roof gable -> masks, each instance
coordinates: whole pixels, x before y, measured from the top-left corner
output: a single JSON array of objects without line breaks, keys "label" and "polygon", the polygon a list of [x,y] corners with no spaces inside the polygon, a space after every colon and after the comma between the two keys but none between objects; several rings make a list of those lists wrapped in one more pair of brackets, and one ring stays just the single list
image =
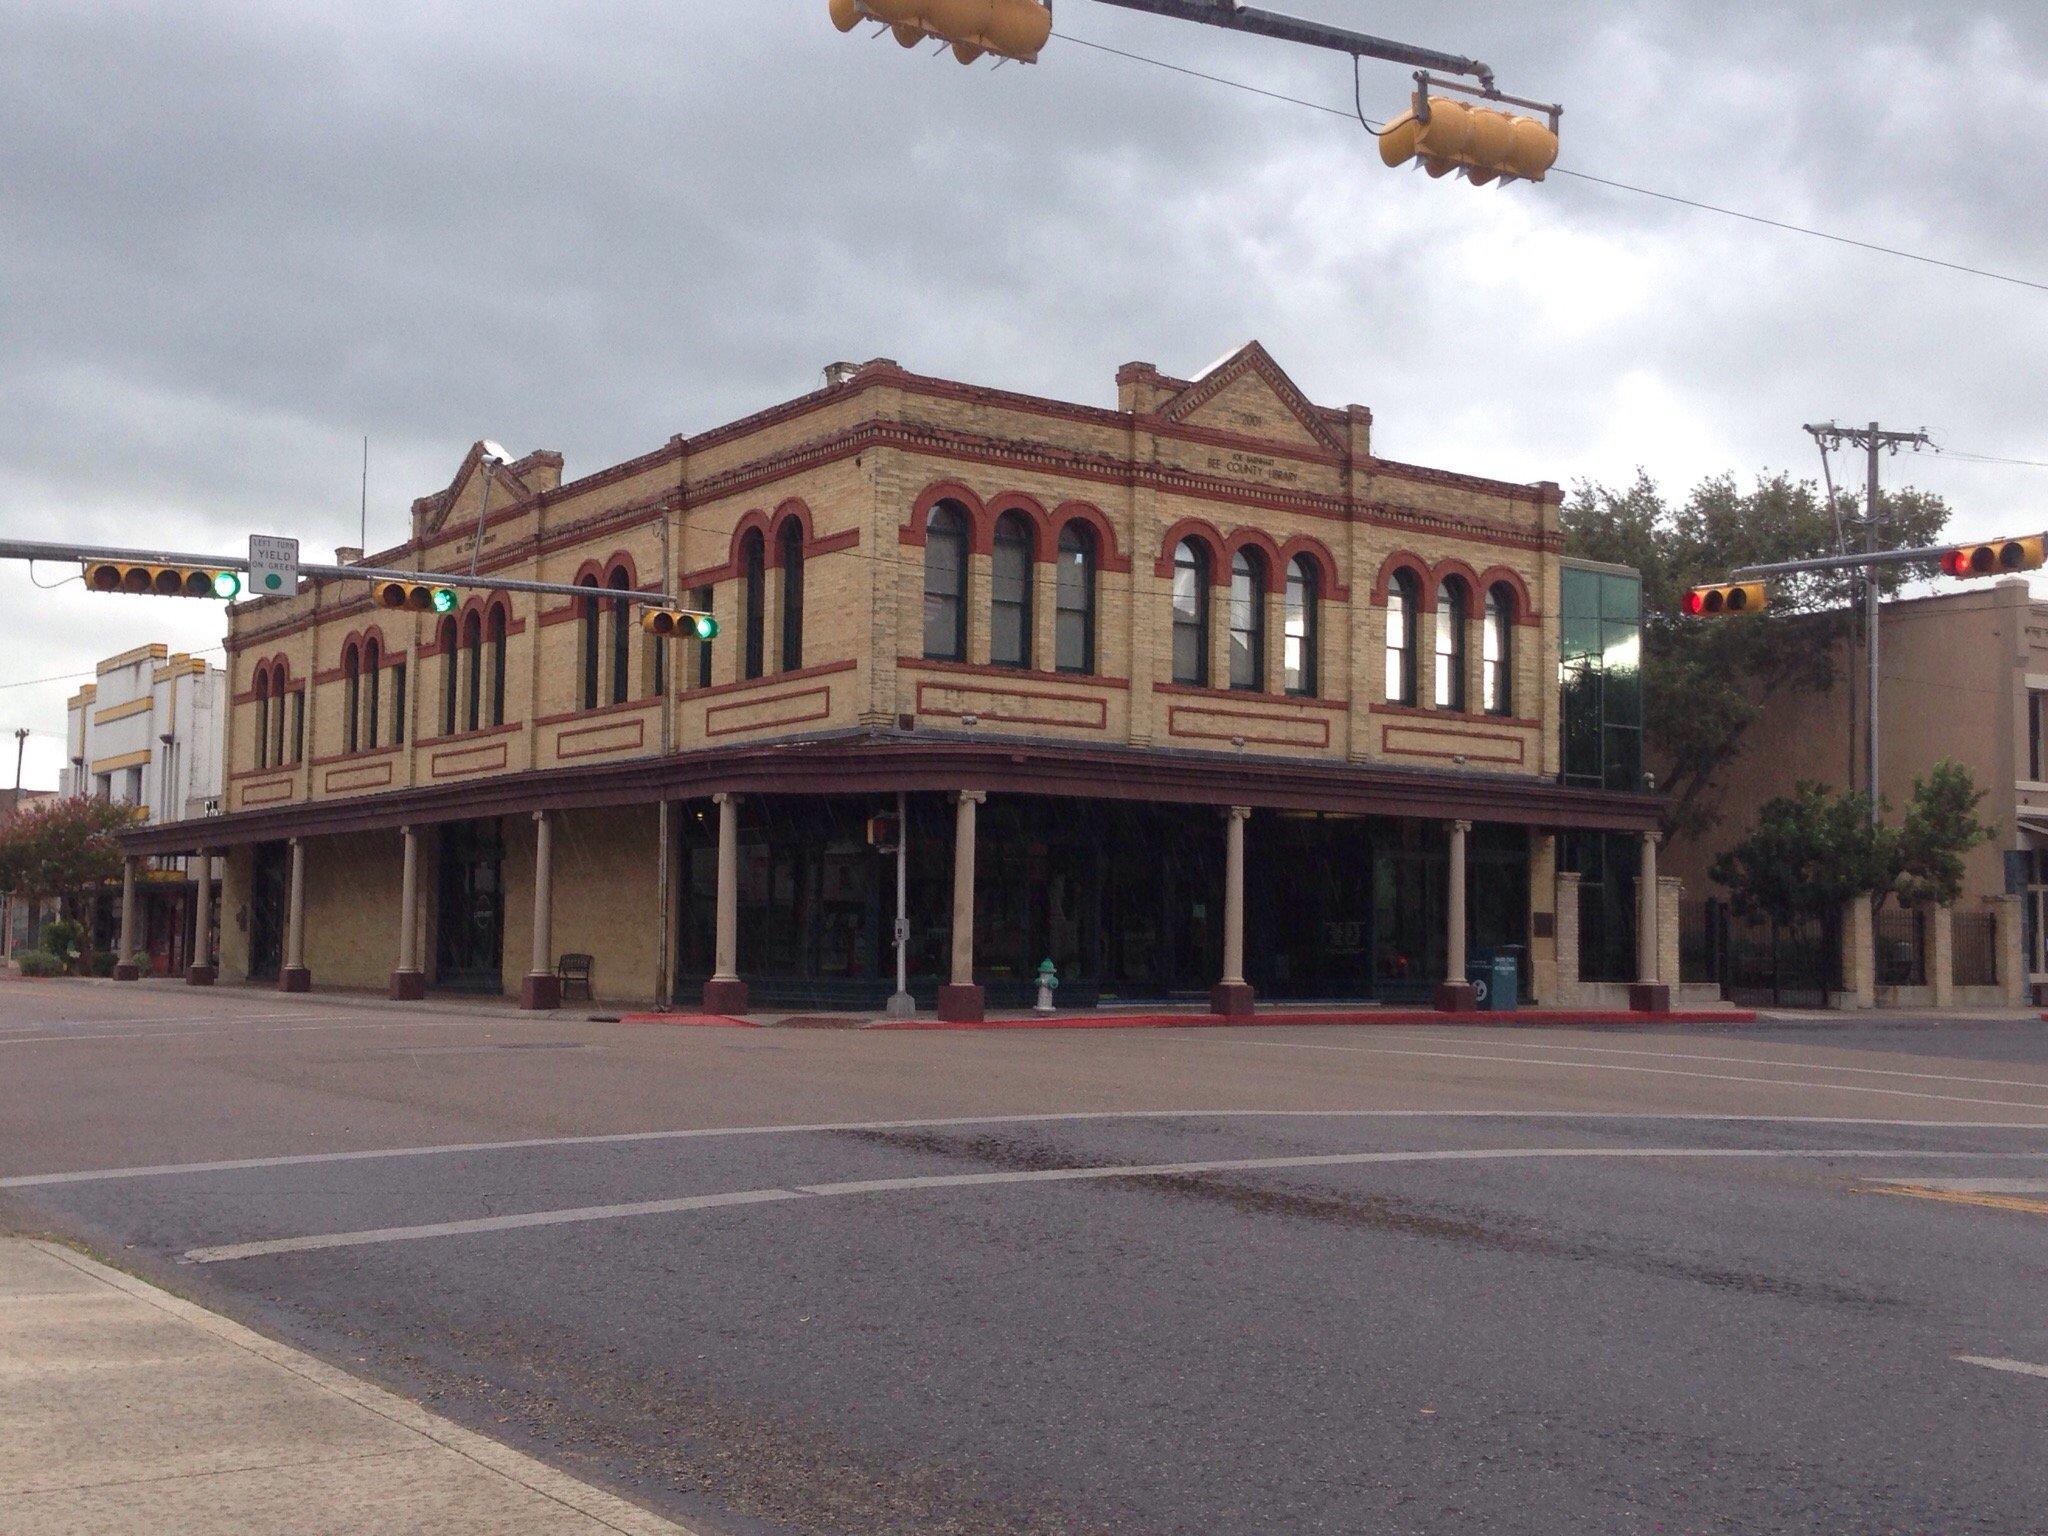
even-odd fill
[{"label": "roof gable", "polygon": [[1318,410],[1279,367],[1260,343],[1251,341],[1164,402],[1157,412],[1163,419],[1238,435],[1341,452],[1343,447]]}]

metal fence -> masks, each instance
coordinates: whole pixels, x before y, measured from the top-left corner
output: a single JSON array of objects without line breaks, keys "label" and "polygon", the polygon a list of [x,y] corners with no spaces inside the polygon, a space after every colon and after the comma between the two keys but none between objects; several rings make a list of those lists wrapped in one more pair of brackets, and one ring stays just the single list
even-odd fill
[{"label": "metal fence", "polygon": [[1823,1007],[1842,986],[1840,922],[1832,917],[1788,925],[1742,919],[1720,901],[1709,900],[1681,906],[1681,976],[1684,981],[1719,984],[1726,999],[1744,1005]]},{"label": "metal fence", "polygon": [[1987,912],[1958,912],[1953,915],[1952,976],[1956,986],[1993,986],[1998,984],[1997,927],[1994,915]]},{"label": "metal fence", "polygon": [[1923,911],[1888,907],[1878,914],[1875,926],[1876,956],[1876,982],[1881,987],[1917,987],[1927,985],[1926,956],[1926,917]]}]

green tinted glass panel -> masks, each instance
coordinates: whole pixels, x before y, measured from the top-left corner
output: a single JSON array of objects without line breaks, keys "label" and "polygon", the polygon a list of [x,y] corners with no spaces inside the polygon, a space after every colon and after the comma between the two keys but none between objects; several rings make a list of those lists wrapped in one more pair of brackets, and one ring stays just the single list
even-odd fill
[{"label": "green tinted glass panel", "polygon": [[1640,612],[1640,581],[1635,577],[1606,574],[1600,577],[1600,613],[1605,618],[1638,621]]},{"label": "green tinted glass panel", "polygon": [[1599,573],[1566,568],[1562,572],[1561,601],[1560,610],[1562,618],[1568,622],[1575,618],[1598,617],[1600,605]]},{"label": "green tinted glass panel", "polygon": [[1582,617],[1565,617],[1561,625],[1561,653],[1564,660],[1597,659],[1601,649],[1601,625],[1597,619]]}]

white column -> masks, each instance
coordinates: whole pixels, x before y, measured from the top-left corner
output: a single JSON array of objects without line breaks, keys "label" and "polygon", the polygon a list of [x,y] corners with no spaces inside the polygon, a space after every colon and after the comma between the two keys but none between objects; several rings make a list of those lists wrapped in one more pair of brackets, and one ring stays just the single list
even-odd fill
[{"label": "white column", "polygon": [[305,844],[303,838],[294,838],[289,841],[290,857],[287,918],[284,961],[279,978],[279,989],[289,991],[306,990],[309,983],[304,956]]},{"label": "white column", "polygon": [[401,883],[397,964],[390,981],[389,994],[393,1000],[418,1000],[425,995],[425,980],[418,956],[419,908],[418,899],[418,831],[414,826],[401,828],[402,844]]},{"label": "white column", "polygon": [[1467,964],[1466,932],[1467,920],[1467,851],[1472,822],[1459,820],[1450,824],[1446,949],[1446,984],[1454,986],[1465,984]]},{"label": "white column", "polygon": [[1250,807],[1234,806],[1228,809],[1227,820],[1222,984],[1226,986],[1242,986],[1244,982],[1244,880],[1245,824],[1250,812]]},{"label": "white column", "polygon": [[713,798],[719,810],[714,977],[715,982],[737,982],[737,971],[737,817],[739,796],[720,793]]},{"label": "white column", "polygon": [[210,985],[216,977],[211,960],[212,946],[211,926],[212,860],[211,853],[202,849],[193,860],[195,900],[192,953],[187,973],[188,983],[195,985]]},{"label": "white column", "polygon": [[974,911],[976,852],[977,808],[986,796],[980,791],[962,791],[957,796],[952,930],[951,941],[951,983],[957,987],[973,985]]},{"label": "white column", "polygon": [[123,872],[118,949],[115,972],[116,980],[136,980],[140,971],[134,963],[138,857],[128,856],[123,859]]},{"label": "white column", "polygon": [[552,960],[552,816],[548,811],[535,811],[533,815],[535,829],[532,946],[525,1005],[531,1007],[550,1007],[555,1004],[545,995],[551,994],[554,971]]}]

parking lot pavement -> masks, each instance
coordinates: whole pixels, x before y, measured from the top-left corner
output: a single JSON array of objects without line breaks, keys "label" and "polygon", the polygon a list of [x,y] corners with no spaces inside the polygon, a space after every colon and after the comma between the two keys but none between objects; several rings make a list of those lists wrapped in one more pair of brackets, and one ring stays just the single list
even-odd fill
[{"label": "parking lot pavement", "polygon": [[203,1000],[102,994],[29,1013],[0,990],[0,1200],[14,1225],[61,1231],[459,1421],[708,1532],[1734,1531],[2043,1530],[2048,1334],[2037,1292],[2048,1219],[2048,1031],[2016,1022],[1544,1034],[1454,1029],[962,1036],[741,1033],[374,1014],[224,992]]}]

